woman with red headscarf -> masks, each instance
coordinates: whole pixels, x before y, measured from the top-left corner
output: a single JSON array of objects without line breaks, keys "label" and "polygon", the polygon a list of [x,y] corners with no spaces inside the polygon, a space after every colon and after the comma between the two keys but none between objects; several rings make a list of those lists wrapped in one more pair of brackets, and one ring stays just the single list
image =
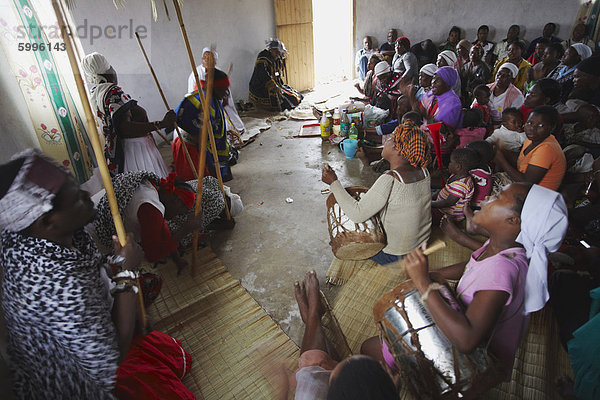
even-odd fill
[{"label": "woman with red headscarf", "polygon": [[[175,170],[179,178],[186,181],[196,179],[183,149],[184,144],[191,157],[193,165],[197,168],[199,158],[198,143],[202,127],[202,117],[200,97],[197,90],[188,94],[175,110],[177,117],[177,125],[183,129],[182,135],[183,144],[177,136],[173,142],[172,148]],[[215,68],[211,97],[210,116],[210,121],[216,145],[218,158],[224,182],[232,179],[230,167],[236,162],[230,159],[230,149],[226,133],[226,121],[222,101],[228,97],[230,82],[226,73]],[[216,177],[215,165],[211,147],[207,144],[207,157],[204,171],[197,171],[200,176],[208,175]],[[202,90],[206,92],[206,80],[201,80]]]},{"label": "woman with red headscarf", "polygon": [[410,50],[410,40],[406,37],[403,36],[396,39],[395,46],[396,53],[394,56],[392,63],[392,68],[394,73],[399,73],[402,79],[409,82],[416,81],[419,72],[418,61],[415,55]]}]

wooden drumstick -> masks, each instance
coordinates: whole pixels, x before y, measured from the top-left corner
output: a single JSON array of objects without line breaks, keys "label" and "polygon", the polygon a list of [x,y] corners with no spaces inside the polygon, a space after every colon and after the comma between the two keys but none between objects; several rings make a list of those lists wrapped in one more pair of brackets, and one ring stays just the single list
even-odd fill
[{"label": "wooden drumstick", "polygon": [[[57,0],[52,0],[52,4],[61,30],[63,40],[75,81],[85,114],[87,130],[93,149],[106,193],[118,238],[121,245],[126,246],[127,239],[122,219],[118,209],[118,205],[107,164],[99,139],[99,135],[86,91],[73,48],[71,38],[68,33],[66,20]],[[147,328],[146,314],[143,300],[141,284],[139,285],[138,296],[138,302],[140,322],[143,328]]]},{"label": "wooden drumstick", "polygon": [[[424,250],[423,249],[423,253],[426,257],[427,256],[433,253],[446,247],[447,245],[445,241],[439,240],[437,240],[434,242]],[[387,267],[393,268],[395,269],[404,268],[404,261],[403,259],[396,262],[388,264]]]}]

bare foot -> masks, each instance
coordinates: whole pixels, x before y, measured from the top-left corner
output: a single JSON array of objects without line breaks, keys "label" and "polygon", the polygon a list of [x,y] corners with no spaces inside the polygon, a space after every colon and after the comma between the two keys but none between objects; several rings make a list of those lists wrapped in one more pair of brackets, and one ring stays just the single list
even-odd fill
[{"label": "bare foot", "polygon": [[306,296],[306,291],[304,282],[300,282],[296,281],[294,284],[294,292],[295,296],[298,306],[302,321],[306,324],[306,320],[308,315],[309,309],[308,300]]},{"label": "bare foot", "polygon": [[315,271],[311,269],[307,274],[304,281],[306,286],[306,296],[308,300],[308,309],[310,316],[318,316],[320,320],[320,318],[323,314],[321,303],[320,293],[319,286],[319,282]]}]

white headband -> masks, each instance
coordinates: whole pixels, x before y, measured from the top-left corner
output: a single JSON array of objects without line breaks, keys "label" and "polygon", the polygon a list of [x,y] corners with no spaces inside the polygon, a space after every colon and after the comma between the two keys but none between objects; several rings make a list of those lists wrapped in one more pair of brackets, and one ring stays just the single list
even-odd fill
[{"label": "white headband", "polygon": [[435,64],[425,64],[419,71],[429,76],[434,76],[438,68]]},{"label": "white headband", "polygon": [[514,64],[509,62],[505,62],[505,63],[501,65],[496,75],[496,79],[498,75],[501,69],[508,69],[511,73],[512,78],[515,79],[518,74],[518,67]]},{"label": "white headband", "polygon": [[438,56],[438,60],[441,56],[441,58],[445,59],[448,65],[448,66],[453,67],[457,60],[457,56],[456,55],[453,51],[449,50],[444,50],[446,51],[442,51]]}]

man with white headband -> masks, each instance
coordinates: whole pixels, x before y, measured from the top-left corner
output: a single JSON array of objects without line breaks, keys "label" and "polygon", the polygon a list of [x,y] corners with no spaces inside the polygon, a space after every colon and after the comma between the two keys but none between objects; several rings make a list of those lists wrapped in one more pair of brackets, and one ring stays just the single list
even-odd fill
[{"label": "man with white headband", "polygon": [[[80,189],[68,171],[37,151],[29,150],[14,157],[12,161],[0,167],[0,224],[2,228],[2,306],[6,325],[7,345],[17,398],[107,399],[136,393],[139,398],[157,398],[166,390],[176,390],[184,399],[193,397],[178,378],[189,372],[191,357],[181,347],[179,342],[167,335],[155,331],[134,341],[139,334],[136,325],[137,295],[139,284],[136,271],[142,252],[132,239],[123,248],[115,241],[114,256],[107,259],[99,254],[94,243],[82,229],[95,215],[94,206],[87,192]],[[165,365],[166,353],[175,363]]]},{"label": "man with white headband", "polygon": [[118,80],[116,72],[102,54],[95,52],[85,56],[81,63],[84,73],[89,85],[90,103],[92,110],[98,117],[106,140],[105,149],[105,155],[111,173],[121,173],[131,171],[146,171],[153,172],[160,177],[168,176],[168,171],[155,143],[151,132],[167,128],[173,128],[176,116],[172,110],[168,111],[161,121],[150,122],[144,109],[118,86]]},{"label": "man with white headband", "polygon": [[504,109],[512,107],[516,108],[520,108],[524,101],[524,97],[521,91],[513,85],[514,80],[518,73],[518,67],[510,62],[505,62],[499,69],[495,77],[495,82],[488,84],[491,92],[490,101],[496,110],[501,114]]}]

